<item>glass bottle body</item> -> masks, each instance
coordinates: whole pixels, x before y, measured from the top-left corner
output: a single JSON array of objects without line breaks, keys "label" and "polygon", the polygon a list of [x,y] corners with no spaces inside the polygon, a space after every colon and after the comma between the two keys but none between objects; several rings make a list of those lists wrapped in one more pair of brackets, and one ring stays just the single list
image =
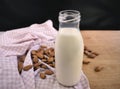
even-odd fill
[{"label": "glass bottle body", "polygon": [[60,83],[66,86],[72,86],[78,83],[80,79],[81,75],[82,66],[83,56],[83,41],[80,31],[79,27],[80,15],[78,11],[72,10],[63,10],[65,11],[61,11],[59,17],[59,31],[56,38],[55,45],[55,55],[56,71],[56,77],[59,83]]}]

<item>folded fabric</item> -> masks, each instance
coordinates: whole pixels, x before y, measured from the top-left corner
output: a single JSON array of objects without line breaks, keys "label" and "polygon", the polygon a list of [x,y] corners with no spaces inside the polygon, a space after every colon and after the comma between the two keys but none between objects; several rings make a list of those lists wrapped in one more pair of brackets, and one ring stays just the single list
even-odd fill
[{"label": "folded fabric", "polygon": [[38,70],[34,72],[32,68],[28,71],[22,71],[21,76],[18,71],[18,66],[17,61],[18,61],[17,57],[24,54],[28,50],[24,63],[24,67],[25,66],[29,64],[32,64],[31,55],[31,50],[36,49],[38,49],[40,45],[46,45],[50,47],[54,47],[54,43],[57,32],[54,28],[51,20],[49,20],[42,24],[34,24],[28,27],[24,28],[16,29],[9,31],[8,31],[1,35],[0,40],[0,89],[90,89],[89,87],[89,83],[86,77],[82,71],[82,76],[80,82],[76,85],[72,87],[65,87],[59,84],[56,79],[55,74],[51,76],[49,76],[45,79],[44,80],[39,78],[38,72],[40,71],[38,68]]}]

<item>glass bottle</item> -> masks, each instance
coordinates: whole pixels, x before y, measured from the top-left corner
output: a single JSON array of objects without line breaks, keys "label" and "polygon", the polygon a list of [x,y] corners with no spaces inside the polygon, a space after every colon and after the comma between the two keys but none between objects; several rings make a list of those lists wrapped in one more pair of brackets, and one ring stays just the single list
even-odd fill
[{"label": "glass bottle", "polygon": [[61,84],[65,86],[73,86],[75,85],[80,81],[82,68],[83,55],[83,51],[84,47],[83,40],[80,32],[79,25],[80,19],[80,15],[79,11],[73,10],[64,10],[59,12],[59,29],[55,42],[55,57],[56,71],[56,75],[57,81]]}]

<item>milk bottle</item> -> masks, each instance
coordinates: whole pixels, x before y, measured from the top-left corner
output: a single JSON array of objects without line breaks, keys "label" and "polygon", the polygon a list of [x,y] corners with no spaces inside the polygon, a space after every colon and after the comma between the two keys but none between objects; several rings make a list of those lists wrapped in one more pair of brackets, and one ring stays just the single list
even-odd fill
[{"label": "milk bottle", "polygon": [[74,10],[62,10],[64,11],[60,11],[59,16],[59,31],[56,38],[55,45],[55,57],[56,71],[56,75],[57,81],[61,84],[65,86],[72,86],[76,84],[80,81],[81,75],[82,66],[83,56],[83,48],[84,46],[82,37],[80,32],[79,25],[80,17],[80,13],[78,11]]}]

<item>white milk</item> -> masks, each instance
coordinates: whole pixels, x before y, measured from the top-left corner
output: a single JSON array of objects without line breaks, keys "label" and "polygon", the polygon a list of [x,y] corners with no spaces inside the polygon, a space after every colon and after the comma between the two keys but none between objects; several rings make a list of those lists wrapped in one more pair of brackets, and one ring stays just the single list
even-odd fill
[{"label": "white milk", "polygon": [[83,40],[81,34],[79,30],[75,28],[61,28],[58,33],[55,44],[55,55],[56,71],[56,77],[59,83],[60,83],[66,86],[72,86],[76,84],[80,81],[81,69],[82,69],[83,53]]}]

